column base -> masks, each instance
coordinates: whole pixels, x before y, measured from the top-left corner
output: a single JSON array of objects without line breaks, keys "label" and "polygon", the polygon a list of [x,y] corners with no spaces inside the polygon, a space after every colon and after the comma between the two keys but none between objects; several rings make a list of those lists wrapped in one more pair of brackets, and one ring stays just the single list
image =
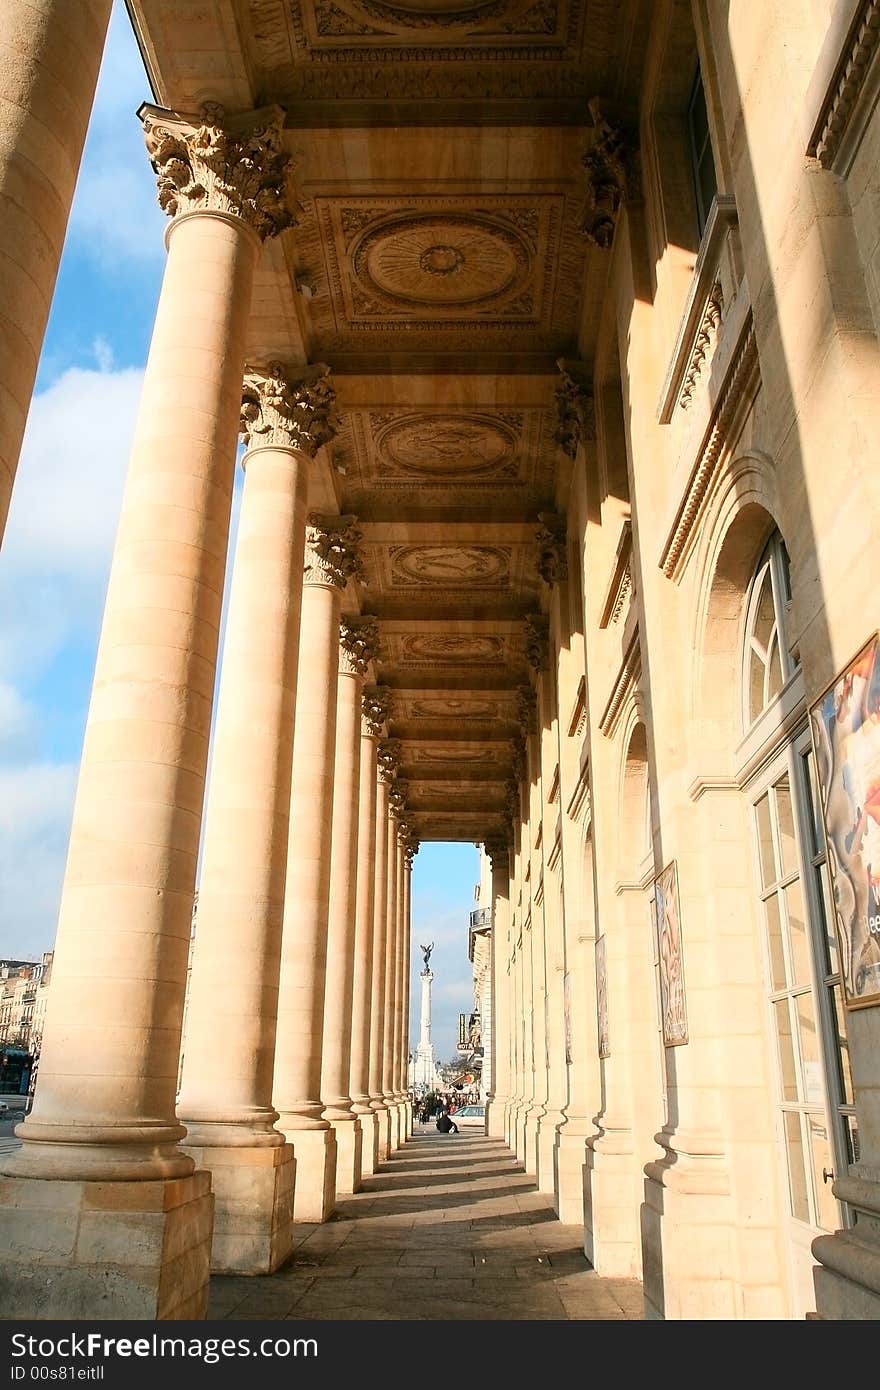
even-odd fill
[{"label": "column base", "polygon": [[396,1151],[400,1146],[401,1142],[400,1133],[400,1125],[401,1119],[399,1107],[392,1099],[387,1102],[387,1109],[389,1129],[389,1153]]},{"label": "column base", "polygon": [[583,1226],[585,1215],[585,1188],[586,1134],[583,1128],[571,1130],[565,1127],[557,1132],[555,1162],[557,1183],[555,1207],[560,1223]]},{"label": "column base", "polygon": [[598,1273],[606,1277],[641,1278],[642,1269],[639,1212],[641,1200],[641,1185],[631,1131],[627,1129],[610,1129],[587,1140],[584,1191],[584,1210],[585,1254]]},{"label": "column base", "polygon": [[274,1273],[292,1254],[296,1164],[291,1144],[256,1148],[214,1146],[206,1147],[184,1146],[199,1168],[211,1171],[215,1204],[211,1269],[214,1273],[263,1275]]},{"label": "column base", "polygon": [[149,1181],[102,1182],[0,1177],[0,1302],[6,1318],[34,1320],[197,1320],[207,1316],[213,1209],[210,1172],[200,1171],[183,1178]]},{"label": "column base", "polygon": [[376,1113],[372,1111],[362,1112],[358,1111],[357,1116],[361,1131],[361,1178],[372,1176],[375,1172],[378,1160],[378,1129]]},{"label": "column base", "polygon": [[536,1143],[537,1165],[536,1176],[538,1190],[545,1193],[555,1193],[558,1187],[556,1168],[556,1149],[560,1125],[564,1123],[564,1117],[560,1109],[549,1109],[538,1117],[536,1129]]},{"label": "column base", "polygon": [[778,1264],[778,1238],[773,1228],[753,1233],[760,1237],[760,1268],[754,1270],[754,1279],[742,1265],[731,1203],[730,1178],[721,1153],[694,1154],[677,1147],[663,1159],[646,1163],[642,1187],[641,1240],[646,1317],[653,1319],[695,1320],[773,1319],[787,1316],[784,1272]]},{"label": "column base", "polygon": [[494,1099],[486,1103],[486,1132],[488,1136],[506,1141],[507,1137],[506,1112],[506,1107],[503,1099]]},{"label": "column base", "polygon": [[296,1163],[296,1181],[294,1197],[294,1221],[298,1223],[324,1223],[333,1212],[336,1202],[335,1186],[337,1155],[336,1141],[333,1129],[322,1130],[296,1130],[288,1132],[287,1137],[293,1144]]},{"label": "column base", "polygon": [[877,1170],[859,1166],[850,1170],[850,1175],[835,1182],[833,1191],[837,1197],[850,1203],[857,1213],[857,1224],[851,1229],[820,1236],[813,1242],[812,1253],[820,1263],[814,1270],[817,1315],[824,1320],[880,1320],[880,1187]]},{"label": "column base", "polygon": [[337,1194],[351,1195],[361,1189],[363,1136],[359,1117],[353,1115],[350,1120],[332,1120],[332,1125],[336,1143],[336,1172],[335,1185]]},{"label": "column base", "polygon": [[377,1141],[376,1158],[377,1164],[387,1160],[391,1151],[391,1132],[389,1111],[383,1106],[374,1110],[377,1126]]},{"label": "column base", "polygon": [[523,1116],[523,1159],[527,1173],[538,1175],[538,1128],[542,1111],[541,1103],[533,1103]]}]

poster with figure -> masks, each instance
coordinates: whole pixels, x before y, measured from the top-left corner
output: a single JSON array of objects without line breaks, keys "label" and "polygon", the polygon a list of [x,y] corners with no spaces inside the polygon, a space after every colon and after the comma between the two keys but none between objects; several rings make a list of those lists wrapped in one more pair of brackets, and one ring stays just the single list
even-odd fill
[{"label": "poster with figure", "polygon": [[598,1049],[600,1058],[607,1058],[610,1054],[606,956],[606,936],[597,937],[595,948],[598,1036]]},{"label": "poster with figure", "polygon": [[662,1030],[664,1046],[679,1046],[688,1042],[682,950],[680,908],[676,862],[674,859],[661,873],[654,883],[654,899],[659,969]]},{"label": "poster with figure", "polygon": [[820,805],[825,834],[833,911],[840,953],[845,999],[848,1009],[880,1004],[880,640],[876,633],[811,708],[811,724]]}]

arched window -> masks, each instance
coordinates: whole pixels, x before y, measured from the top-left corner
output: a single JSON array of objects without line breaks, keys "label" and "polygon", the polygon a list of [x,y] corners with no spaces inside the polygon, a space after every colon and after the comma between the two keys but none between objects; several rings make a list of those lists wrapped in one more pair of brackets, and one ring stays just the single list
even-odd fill
[{"label": "arched window", "polygon": [[[849,1215],[834,1199],[830,1179],[859,1158],[837,950],[833,929],[825,851],[816,806],[814,766],[803,692],[795,678],[800,666],[787,629],[791,593],[788,558],[779,531],[773,533],[757,566],[746,603],[742,660],[742,716],[746,733],[762,720],[757,736],[762,752],[760,764],[746,783],[754,830],[756,888],[763,927],[768,1023],[775,1054],[775,1096],[789,1205],[788,1239],[794,1310],[801,1313],[813,1306],[811,1241],[817,1234],[849,1221]],[[787,688],[786,702],[776,699]]]},{"label": "arched window", "polygon": [[747,731],[771,703],[798,668],[799,663],[789,644],[787,633],[787,618],[791,595],[788,557],[781,535],[776,530],[768,543],[759,563],[749,594],[746,619],[743,679],[743,726]]}]

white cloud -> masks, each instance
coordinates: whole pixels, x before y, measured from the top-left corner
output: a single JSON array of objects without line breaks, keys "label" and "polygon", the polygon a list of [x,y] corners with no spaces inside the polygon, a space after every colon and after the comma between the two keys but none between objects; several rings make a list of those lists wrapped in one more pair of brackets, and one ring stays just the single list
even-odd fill
[{"label": "white cloud", "polygon": [[24,752],[31,752],[35,727],[35,718],[33,709],[15,688],[0,679],[0,760],[11,758],[20,758]]},{"label": "white cloud", "polygon": [[0,768],[0,955],[23,956],[38,955],[53,944],[76,779],[76,768],[69,764],[34,764],[17,768]]}]

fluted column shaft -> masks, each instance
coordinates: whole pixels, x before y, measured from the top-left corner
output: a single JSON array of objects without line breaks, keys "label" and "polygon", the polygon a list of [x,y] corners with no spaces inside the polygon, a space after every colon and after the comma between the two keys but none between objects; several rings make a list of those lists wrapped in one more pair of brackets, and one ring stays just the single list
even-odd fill
[{"label": "fluted column shaft", "polygon": [[[175,1147],[183,1132],[174,1115],[183,1004],[227,545],[246,329],[259,239],[242,220],[226,214],[194,212],[171,224],[168,259],[147,367],[112,567],[78,787],[53,968],[53,986],[43,1039],[38,1098],[23,1137],[72,1146],[52,1161],[56,1176],[77,1176],[86,1164],[93,1176],[144,1176],[191,1171],[192,1161]],[[97,961],[114,988],[95,989]]]},{"label": "fluted column shaft", "polygon": [[[374,974],[373,969],[375,887],[376,872],[377,758],[378,744],[385,712],[383,708],[376,709],[369,704],[369,696],[364,696],[362,717],[358,817],[358,870],[356,899],[350,1091],[355,1113],[367,1113],[370,1109],[370,1041],[373,1007]],[[373,707],[375,717],[369,717]]]},{"label": "fluted column shaft", "polygon": [[386,999],[383,1035],[383,1095],[390,1106],[395,1100],[394,1081],[394,1040],[397,997],[397,973],[396,969],[399,929],[397,910],[397,823],[393,815],[389,815],[386,825],[387,850],[386,859],[387,886],[386,909],[388,926],[387,930],[385,959]]},{"label": "fluted column shaft", "polygon": [[81,0],[74,6],[67,0],[4,0],[0,28],[0,327],[0,542],[3,534],[95,91],[111,8],[111,0]]},{"label": "fluted column shaft", "polygon": [[369,1083],[371,1108],[379,1114],[378,1157],[386,1157],[389,1149],[388,1106],[385,1099],[383,1086],[385,1021],[387,998],[386,954],[388,935],[388,836],[390,775],[382,770],[380,749],[380,769],[376,792],[376,847],[374,885],[373,952],[373,982],[371,999]]},{"label": "fluted column shaft", "polygon": [[508,973],[510,909],[510,860],[507,845],[499,844],[486,847],[491,856],[492,878],[492,935],[491,980],[492,1016],[488,1035],[485,1039],[485,1058],[489,1059],[491,1075],[486,1097],[488,1106],[487,1133],[497,1137],[504,1137],[505,1108],[511,1097],[511,1009],[510,992],[512,982]]}]

